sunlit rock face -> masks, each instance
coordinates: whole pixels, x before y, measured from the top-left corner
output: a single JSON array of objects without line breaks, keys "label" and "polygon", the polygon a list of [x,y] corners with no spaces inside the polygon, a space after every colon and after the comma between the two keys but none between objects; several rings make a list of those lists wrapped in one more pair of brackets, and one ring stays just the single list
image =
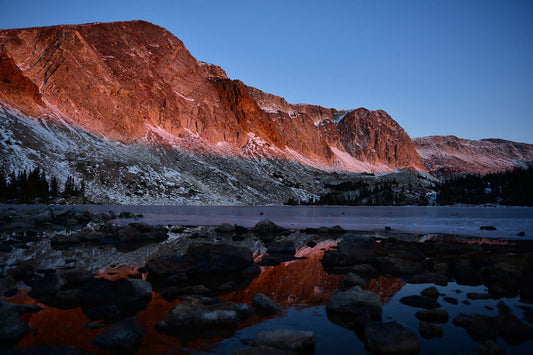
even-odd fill
[{"label": "sunlit rock face", "polygon": [[427,169],[433,173],[446,173],[465,172],[485,174],[507,170],[522,166],[527,162],[533,162],[533,144],[515,142],[499,139],[470,140],[458,138],[454,136],[431,136],[427,137],[417,138],[413,140],[417,151],[420,155]]},{"label": "sunlit rock face", "polygon": [[[366,161],[372,164],[381,164],[395,168],[404,168],[416,170],[425,170],[422,162],[410,138],[400,125],[391,118],[386,112],[381,110],[375,111],[370,111],[362,107],[347,114],[338,124],[342,144],[349,153],[356,158],[362,161]],[[386,136],[386,140],[381,138]]]},{"label": "sunlit rock face", "polygon": [[197,61],[188,51],[182,42],[167,30],[144,21],[133,21],[0,30],[0,105],[14,109],[29,117],[35,118],[43,116],[73,124],[101,137],[128,144],[137,143],[185,148],[190,151],[208,150],[210,154],[250,157],[268,157],[294,161],[322,169],[336,169],[352,171],[386,171],[398,168],[425,170],[409,138],[396,122],[382,111],[355,110],[350,112],[310,105],[291,105],[283,98],[246,86],[240,81],[228,79],[223,69],[215,65]]}]

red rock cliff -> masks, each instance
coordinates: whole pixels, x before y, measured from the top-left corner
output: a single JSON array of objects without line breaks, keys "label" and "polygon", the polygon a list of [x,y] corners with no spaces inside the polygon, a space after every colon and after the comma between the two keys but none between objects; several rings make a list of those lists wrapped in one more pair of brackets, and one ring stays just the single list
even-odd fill
[{"label": "red rock cliff", "polygon": [[[334,121],[345,112],[311,105],[291,105],[282,98],[245,86],[242,82],[229,80],[223,69],[214,65],[197,61],[187,50],[181,41],[165,29],[143,21],[66,25],[39,28],[0,30],[0,101],[32,117],[44,115],[65,118],[98,135],[122,142],[147,141],[148,133],[155,131],[162,137],[193,137],[201,140],[216,151],[224,143],[223,153],[246,155],[253,150],[256,154],[293,160],[322,168],[337,168],[351,170],[361,170],[369,167],[346,164],[346,160],[363,161],[393,169],[400,167],[424,169],[406,133],[386,113],[372,114],[368,117],[347,115],[338,127]],[[251,143],[267,146],[262,151],[250,149]]]}]

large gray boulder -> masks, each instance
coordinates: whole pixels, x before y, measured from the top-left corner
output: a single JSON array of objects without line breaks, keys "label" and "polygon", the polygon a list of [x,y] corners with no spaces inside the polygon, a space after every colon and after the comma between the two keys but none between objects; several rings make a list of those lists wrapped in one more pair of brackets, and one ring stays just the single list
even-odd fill
[{"label": "large gray boulder", "polygon": [[381,321],[382,305],[379,295],[369,290],[363,290],[358,285],[344,292],[340,292],[330,298],[326,306],[326,311],[329,319],[335,323],[348,328],[354,328],[363,326],[367,323],[374,321]]},{"label": "large gray boulder", "polygon": [[230,302],[224,303],[212,298],[188,296],[182,299],[180,304],[175,307],[168,313],[166,317],[157,323],[156,327],[160,332],[187,340],[196,338],[207,337],[225,337],[230,336],[234,333],[237,326],[242,320],[247,318],[253,313],[247,304],[237,304]]}]

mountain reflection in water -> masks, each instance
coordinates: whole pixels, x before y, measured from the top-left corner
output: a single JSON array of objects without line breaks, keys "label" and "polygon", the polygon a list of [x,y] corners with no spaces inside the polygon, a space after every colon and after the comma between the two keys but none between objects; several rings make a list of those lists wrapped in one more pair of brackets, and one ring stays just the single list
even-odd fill
[{"label": "mountain reflection in water", "polygon": [[[246,288],[220,297],[223,301],[251,304],[255,294],[263,293],[279,303],[285,311],[294,308],[301,309],[325,305],[327,301],[335,292],[343,275],[329,274],[324,270],[320,261],[325,250],[336,244],[332,242],[323,242],[312,248],[304,248],[297,251],[297,256],[306,258],[282,263],[276,266],[263,266],[261,274]],[[13,303],[36,304],[44,308],[40,312],[24,314],[23,319],[35,330],[20,341],[17,348],[27,348],[43,345],[71,345],[95,353],[104,353],[108,352],[89,344],[92,340],[104,332],[107,327],[96,329],[89,329],[87,325],[93,324],[80,308],[65,310],[45,306],[28,296],[26,292],[21,291],[16,296],[5,300]],[[176,338],[159,333],[155,328],[155,324],[166,316],[171,309],[179,304],[179,300],[168,302],[163,299],[158,292],[154,291],[148,307],[136,315],[148,331],[139,349],[139,354],[170,353],[188,353],[192,351],[216,351],[217,344],[224,339],[203,339],[183,344]],[[400,279],[382,277],[371,279],[365,287],[379,294],[385,303],[405,285]],[[98,277],[104,277],[114,281],[135,272],[133,268],[126,266],[119,266],[108,270],[102,270]],[[240,325],[238,329],[249,327],[265,321],[265,317],[254,316]]]}]

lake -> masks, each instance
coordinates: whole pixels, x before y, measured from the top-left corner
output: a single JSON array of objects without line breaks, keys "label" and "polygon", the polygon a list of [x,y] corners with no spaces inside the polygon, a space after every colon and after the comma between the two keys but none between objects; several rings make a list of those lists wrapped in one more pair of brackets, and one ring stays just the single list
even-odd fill
[{"label": "lake", "polygon": [[[526,239],[533,239],[533,208],[527,207],[410,207],[391,207],[306,206],[155,206],[81,205],[76,207],[87,209],[91,212],[103,212],[111,210],[116,213],[127,211],[144,214],[142,221],[151,224],[216,225],[224,223],[238,224],[248,227],[255,225],[260,219],[269,219],[281,226],[292,229],[327,227],[338,225],[347,230],[380,232],[389,227],[396,232],[420,234],[429,234],[433,233],[492,238],[524,239],[516,235],[523,230]],[[495,226],[495,231],[480,230],[480,226]]]}]

